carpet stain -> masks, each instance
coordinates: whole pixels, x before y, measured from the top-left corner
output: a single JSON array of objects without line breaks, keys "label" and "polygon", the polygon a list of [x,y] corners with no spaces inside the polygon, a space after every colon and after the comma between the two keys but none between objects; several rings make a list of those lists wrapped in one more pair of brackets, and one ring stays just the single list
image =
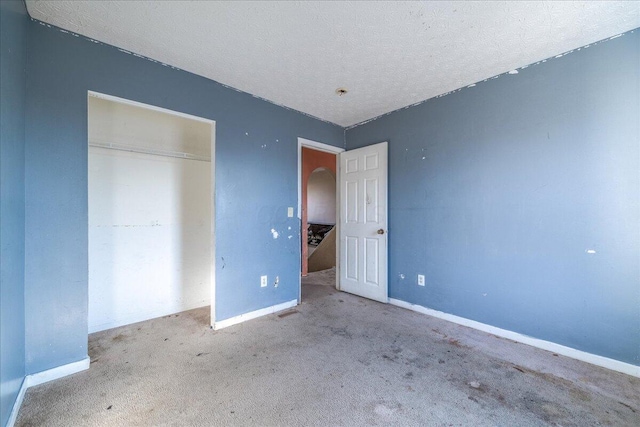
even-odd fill
[{"label": "carpet stain", "polygon": [[351,333],[348,332],[346,327],[330,327],[331,332],[335,335],[338,336],[346,338],[351,339],[352,337]]},{"label": "carpet stain", "polygon": [[458,348],[464,348],[468,349],[471,347],[461,344],[460,341],[457,339],[449,338],[447,341],[449,344],[454,346]]},{"label": "carpet stain", "polygon": [[105,347],[98,341],[91,341],[90,339],[88,349],[88,354],[91,360],[91,362],[99,360],[101,355],[106,351]]},{"label": "carpet stain", "polygon": [[618,401],[618,403],[629,409],[634,413],[636,413],[636,410],[632,407],[629,405],[623,402]]},{"label": "carpet stain", "polygon": [[396,362],[398,358],[398,357],[394,355],[392,356],[388,356],[390,355],[383,354],[382,357],[384,359],[391,362]]},{"label": "carpet stain", "polygon": [[299,311],[295,310],[292,310],[279,314],[278,315],[279,318],[284,318],[291,315],[299,313]]},{"label": "carpet stain", "polygon": [[112,341],[115,342],[119,342],[124,341],[127,337],[124,335],[120,333],[118,334],[112,338]]},{"label": "carpet stain", "polygon": [[209,327],[211,326],[211,319],[210,312],[209,310],[203,311],[199,310],[201,311],[196,311],[192,312],[191,318],[196,322],[198,326],[202,326]]},{"label": "carpet stain", "polygon": [[566,389],[574,399],[585,401],[592,401],[590,394],[586,391],[577,387],[574,382],[568,380],[549,373],[545,373],[530,369],[525,368],[517,365],[513,365],[513,368],[525,374],[532,375],[556,386]]}]

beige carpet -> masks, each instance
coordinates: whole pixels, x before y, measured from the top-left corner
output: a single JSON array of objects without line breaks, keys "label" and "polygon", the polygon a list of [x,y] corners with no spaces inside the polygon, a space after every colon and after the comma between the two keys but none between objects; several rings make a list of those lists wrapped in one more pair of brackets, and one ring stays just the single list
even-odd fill
[{"label": "beige carpet", "polygon": [[333,270],[310,274],[303,289],[303,304],[294,310],[257,319],[216,332],[208,327],[208,309],[199,309],[95,334],[90,337],[91,369],[60,380],[29,389],[19,416],[17,426],[353,426],[374,425],[383,426],[525,426],[548,425],[579,426],[640,426],[640,380],[389,305],[385,305],[335,291]]}]

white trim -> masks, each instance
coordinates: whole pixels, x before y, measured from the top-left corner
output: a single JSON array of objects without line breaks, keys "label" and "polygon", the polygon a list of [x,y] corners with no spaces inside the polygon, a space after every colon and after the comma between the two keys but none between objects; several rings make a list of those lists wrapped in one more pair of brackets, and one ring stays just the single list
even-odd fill
[{"label": "white trim", "polygon": [[217,322],[215,322],[213,326],[214,330],[218,330],[266,315],[272,314],[298,305],[298,300],[291,300],[283,303],[257,310],[243,314]]},{"label": "white trim", "polygon": [[210,153],[211,171],[211,232],[210,253],[211,259],[210,263],[211,267],[210,274],[211,291],[210,298],[210,326],[213,328],[216,316],[216,235],[216,123],[214,120],[211,124],[211,149]]},{"label": "white trim", "polygon": [[12,408],[10,415],[7,422],[6,427],[13,427],[16,421],[24,398],[28,387],[27,384],[26,377],[22,382],[21,386],[15,401]]},{"label": "white trim", "polygon": [[306,138],[298,137],[298,147],[304,146],[315,149],[315,150],[327,152],[335,154],[346,151],[344,148],[335,146],[320,142],[307,139]]},{"label": "white trim", "polygon": [[90,359],[88,356],[81,360],[50,369],[33,374],[27,375],[24,379],[11,411],[6,427],[13,427],[16,421],[23,401],[28,388],[32,387],[54,380],[86,370],[90,367]]},{"label": "white trim", "polygon": [[341,274],[341,268],[340,260],[342,245],[340,238],[341,228],[341,223],[340,219],[341,213],[341,188],[342,172],[340,154],[339,152],[336,156],[336,222],[335,230],[336,242],[336,260],[335,283],[336,290],[341,290],[340,280]]},{"label": "white trim", "polygon": [[633,365],[628,363],[586,352],[552,342],[539,339],[479,322],[428,308],[396,299],[390,298],[389,303],[393,305],[438,318],[475,329],[504,338],[515,341],[558,354],[612,370],[636,377],[640,377],[640,366]]},{"label": "white trim", "polygon": [[[301,230],[302,185],[301,177],[302,171],[302,147],[307,147],[316,150],[331,153],[336,155],[336,170],[337,174],[336,179],[336,233],[339,233],[339,225],[340,193],[339,180],[340,176],[338,155],[346,150],[343,148],[334,146],[300,137],[298,137],[298,160],[297,175],[298,191],[297,216],[300,221],[298,228]],[[299,272],[298,303],[301,303],[301,282],[302,278],[301,274],[302,260],[302,247],[300,247],[299,267],[298,268]],[[338,289],[339,265],[340,246],[337,239],[336,243],[336,289]],[[301,234],[300,239],[303,239]],[[300,240],[300,245],[302,244]]]},{"label": "white trim", "polygon": [[302,185],[301,181],[302,163],[302,146],[306,147],[311,148],[315,150],[326,152],[334,154],[338,154],[346,150],[343,148],[337,147],[323,143],[306,139],[304,138],[298,137],[298,170],[297,174],[298,188],[298,197],[297,216],[301,221],[301,205]]},{"label": "white trim", "polygon": [[25,379],[27,386],[27,388],[32,387],[54,380],[80,372],[89,368],[90,364],[90,359],[87,355],[84,359],[33,374],[28,375]]},{"label": "white trim", "polygon": [[212,124],[215,121],[204,118],[159,107],[131,100],[101,93],[89,90],[88,92],[88,96],[110,101],[116,102],[142,108],[149,110],[160,112],[183,118],[194,120],[201,122]]}]

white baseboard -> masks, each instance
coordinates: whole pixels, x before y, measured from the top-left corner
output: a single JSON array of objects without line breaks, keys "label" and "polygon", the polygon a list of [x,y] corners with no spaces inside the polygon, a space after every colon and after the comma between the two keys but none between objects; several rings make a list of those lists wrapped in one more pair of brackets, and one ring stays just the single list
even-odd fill
[{"label": "white baseboard", "polygon": [[90,359],[88,356],[80,361],[70,363],[37,373],[28,375],[25,380],[27,388],[35,386],[70,375],[80,372],[89,368],[90,364]]},{"label": "white baseboard", "polygon": [[18,414],[27,390],[28,388],[83,371],[89,368],[90,364],[90,359],[87,355],[87,357],[79,361],[67,364],[33,374],[27,375],[24,379],[11,411],[6,427],[13,427],[17,419]]},{"label": "white baseboard", "polygon": [[6,427],[13,427],[15,423],[27,389],[27,382],[25,378],[22,382],[19,392],[14,403],[9,417],[7,422]]},{"label": "white baseboard", "polygon": [[267,315],[293,307],[297,305],[298,303],[297,299],[269,307],[250,312],[217,322],[214,323],[214,330],[218,330],[247,321],[253,319]]},{"label": "white baseboard", "polygon": [[427,308],[422,306],[409,303],[401,300],[390,298],[389,303],[397,306],[465,326],[498,336],[525,344],[595,365],[636,377],[640,377],[640,366],[593,354],[555,343],[535,338],[515,332],[503,329],[454,315]]}]

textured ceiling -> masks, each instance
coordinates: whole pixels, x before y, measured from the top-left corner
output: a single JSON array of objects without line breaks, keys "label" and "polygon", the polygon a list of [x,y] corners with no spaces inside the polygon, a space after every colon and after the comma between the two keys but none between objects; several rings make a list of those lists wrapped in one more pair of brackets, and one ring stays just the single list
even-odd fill
[{"label": "textured ceiling", "polygon": [[[640,27],[640,2],[524,2],[333,2],[93,1],[54,1],[26,0],[29,13],[34,18],[217,81],[276,103],[343,126],[349,126],[397,109],[635,28]],[[341,86],[347,88],[349,93],[339,98],[334,91]]]}]

